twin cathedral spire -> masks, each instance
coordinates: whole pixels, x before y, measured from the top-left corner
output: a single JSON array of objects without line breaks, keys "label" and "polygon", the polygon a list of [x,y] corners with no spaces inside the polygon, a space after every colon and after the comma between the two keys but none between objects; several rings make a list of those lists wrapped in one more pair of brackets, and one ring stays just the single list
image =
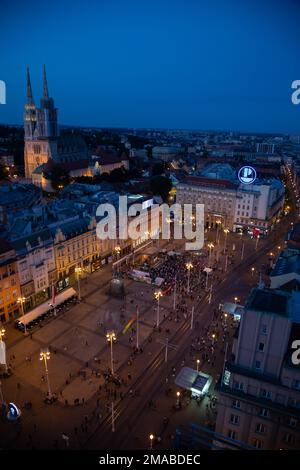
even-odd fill
[{"label": "twin cathedral spire", "polygon": [[54,101],[49,95],[45,65],[43,68],[43,94],[40,103],[40,107],[35,106],[32,90],[29,68],[27,68],[27,101],[25,105],[24,119],[25,131],[25,140],[31,140],[54,139],[58,138],[57,108],[55,108]]}]

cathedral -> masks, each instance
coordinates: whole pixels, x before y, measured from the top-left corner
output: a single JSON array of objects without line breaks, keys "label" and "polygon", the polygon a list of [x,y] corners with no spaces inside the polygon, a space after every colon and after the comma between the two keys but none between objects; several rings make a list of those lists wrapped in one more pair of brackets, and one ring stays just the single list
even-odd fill
[{"label": "cathedral", "polygon": [[44,65],[43,76],[43,95],[40,101],[40,107],[36,107],[33,97],[29,69],[27,69],[27,101],[25,105],[24,118],[25,143],[24,150],[25,176],[30,179],[37,185],[43,187],[47,169],[52,165],[56,163],[62,164],[71,170],[76,169],[78,175],[85,174],[87,170],[89,159],[86,143],[82,137],[77,135],[60,135],[58,125],[58,110],[55,106],[54,101],[49,95],[45,66]]}]

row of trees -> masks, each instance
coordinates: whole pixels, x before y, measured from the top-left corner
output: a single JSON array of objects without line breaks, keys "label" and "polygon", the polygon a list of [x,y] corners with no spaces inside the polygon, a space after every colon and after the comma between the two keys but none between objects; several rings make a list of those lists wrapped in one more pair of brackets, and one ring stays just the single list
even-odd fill
[{"label": "row of trees", "polygon": [[[113,184],[124,183],[131,179],[140,177],[140,172],[136,169],[128,170],[123,167],[113,170],[110,174],[106,173],[93,176],[94,177],[83,176],[74,178],[74,181],[87,184],[99,184],[103,182],[108,182]],[[154,194],[160,195],[165,202],[167,200],[169,192],[172,188],[172,184],[170,179],[160,174],[152,176],[148,185],[143,188],[145,190],[149,190]],[[71,179],[68,171],[61,165],[57,164],[51,170],[48,175],[54,190],[58,191],[70,183]]]}]

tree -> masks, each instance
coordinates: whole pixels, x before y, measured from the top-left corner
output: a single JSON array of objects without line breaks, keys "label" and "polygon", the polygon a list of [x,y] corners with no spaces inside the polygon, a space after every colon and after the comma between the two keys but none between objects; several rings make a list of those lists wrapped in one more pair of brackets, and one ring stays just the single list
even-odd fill
[{"label": "tree", "polygon": [[54,164],[49,173],[48,172],[48,176],[51,182],[51,184],[54,190],[62,189],[64,187],[69,184],[70,180],[69,171],[59,164]]},{"label": "tree", "polygon": [[153,176],[158,175],[162,175],[164,173],[165,167],[166,166],[164,162],[163,161],[159,161],[155,163],[152,168],[152,172]]},{"label": "tree", "polygon": [[153,177],[152,178],[150,182],[151,191],[155,194],[157,194],[161,196],[164,202],[165,200],[166,202],[169,193],[172,188],[172,183],[170,179],[164,176],[158,175]]},{"label": "tree", "polygon": [[0,180],[4,180],[8,178],[9,173],[6,167],[1,163],[0,164]]},{"label": "tree", "polygon": [[109,179],[111,183],[119,183],[124,182],[128,180],[128,170],[125,169],[123,165],[122,167],[112,170],[109,176],[110,176],[110,179]]}]

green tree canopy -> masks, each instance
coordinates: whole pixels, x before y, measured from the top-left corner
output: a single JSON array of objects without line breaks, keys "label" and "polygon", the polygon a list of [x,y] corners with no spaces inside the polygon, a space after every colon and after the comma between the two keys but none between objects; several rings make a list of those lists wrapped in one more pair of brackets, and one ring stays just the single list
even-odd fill
[{"label": "green tree canopy", "polygon": [[63,188],[64,187],[69,184],[70,180],[70,178],[68,170],[61,165],[59,164],[54,164],[52,168],[48,174],[52,186],[54,190],[58,190]]},{"label": "green tree canopy", "polygon": [[161,196],[164,201],[166,201],[169,193],[172,188],[172,183],[170,179],[164,176],[158,175],[154,176],[153,176],[150,182],[151,191],[155,194],[157,194]]}]

